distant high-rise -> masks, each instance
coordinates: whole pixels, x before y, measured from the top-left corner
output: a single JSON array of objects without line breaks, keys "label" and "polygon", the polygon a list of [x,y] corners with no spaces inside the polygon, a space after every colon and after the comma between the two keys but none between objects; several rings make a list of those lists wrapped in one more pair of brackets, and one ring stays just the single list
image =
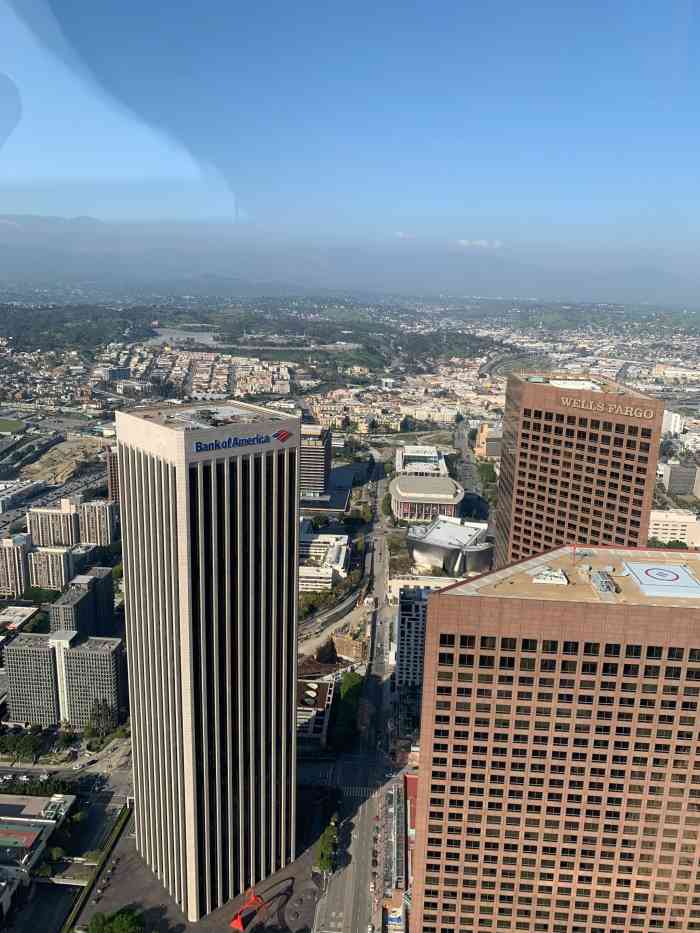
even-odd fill
[{"label": "distant high-rise", "polygon": [[65,498],[60,500],[59,508],[43,507],[30,509],[27,514],[27,528],[32,537],[34,545],[42,547],[71,546],[78,544],[80,539],[79,515],[77,502],[71,498]]},{"label": "distant high-rise", "polygon": [[67,590],[49,608],[51,632],[66,631],[78,633],[82,635],[97,635],[108,636],[112,634],[114,603],[113,579],[111,569],[103,567],[92,567],[85,573],[77,575],[71,579]]},{"label": "distant high-rise", "polygon": [[0,596],[16,597],[21,595],[26,589],[29,584],[28,556],[32,546],[31,536],[27,534],[18,534],[13,536],[0,540]]},{"label": "distant high-rise", "polygon": [[329,490],[332,459],[332,436],[331,431],[318,425],[310,424],[301,424],[300,476],[299,482],[301,498],[308,497],[312,498],[326,495]]},{"label": "distant high-rise", "polygon": [[120,500],[118,459],[118,450],[116,446],[111,446],[107,448],[106,455],[107,481],[108,499],[118,505]]},{"label": "distant high-rise", "polygon": [[423,661],[427,612],[427,599],[430,591],[424,588],[407,586],[400,589],[397,623],[396,683],[398,687],[421,687],[423,678]]},{"label": "distant high-rise", "polygon": [[664,403],[605,379],[596,377],[548,374],[541,376],[512,375],[508,378],[496,515],[495,550],[497,567],[566,543],[639,546],[645,544],[654,487]]},{"label": "distant high-rise", "polygon": [[66,547],[51,547],[49,548],[39,548],[28,554],[30,584],[34,587],[60,591],[65,589],[70,579],[72,570],[71,549]]},{"label": "distant high-rise", "polygon": [[121,507],[138,850],[191,921],[200,918],[288,864],[295,855],[296,649],[299,421],[269,410],[232,401],[117,412]]},{"label": "distant high-rise", "polygon": [[700,930],[700,746],[697,727],[700,696],[700,556],[695,553],[608,547],[586,549],[585,556],[567,546],[453,586],[429,596],[425,651],[411,928],[418,933],[501,931],[508,933],[667,933]]},{"label": "distant high-rise", "polygon": [[57,631],[50,634],[19,634],[6,648],[9,718],[14,722],[38,724],[47,727],[64,721],[77,729],[85,729],[98,708],[115,726],[124,713],[126,706],[124,650],[122,640],[115,638],[82,638],[74,631]]},{"label": "distant high-rise", "polygon": [[106,547],[113,543],[116,537],[116,504],[107,500],[92,500],[80,503],[79,508],[79,533],[81,543]]}]

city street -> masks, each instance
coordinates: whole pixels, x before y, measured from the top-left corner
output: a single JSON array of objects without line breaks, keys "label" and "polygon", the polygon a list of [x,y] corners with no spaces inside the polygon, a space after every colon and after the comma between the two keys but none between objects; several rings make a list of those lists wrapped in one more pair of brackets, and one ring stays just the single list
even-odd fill
[{"label": "city street", "polygon": [[[373,594],[377,600],[377,608],[372,614],[372,635],[368,668],[363,696],[370,713],[367,729],[360,739],[355,753],[342,755],[334,762],[301,763],[299,768],[300,783],[318,783],[336,787],[343,791],[340,866],[329,879],[326,894],[318,905],[314,933],[362,933],[378,920],[381,892],[381,838],[378,834],[375,847],[375,827],[379,826],[379,813],[382,790],[392,779],[394,768],[388,756],[391,713],[390,669],[389,665],[390,639],[393,612],[386,604],[387,579],[389,574],[388,551],[385,538],[389,525],[379,511],[372,538],[373,546]],[[380,504],[387,487],[383,464],[377,460],[375,465],[376,501]],[[371,889],[373,870],[377,875],[376,896]]]}]

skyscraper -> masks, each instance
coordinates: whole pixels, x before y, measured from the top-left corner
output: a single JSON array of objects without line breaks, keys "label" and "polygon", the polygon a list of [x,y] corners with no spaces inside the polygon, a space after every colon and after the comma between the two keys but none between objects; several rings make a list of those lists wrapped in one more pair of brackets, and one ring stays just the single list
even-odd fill
[{"label": "skyscraper", "polygon": [[544,376],[512,375],[508,378],[496,515],[495,554],[498,567],[565,543],[639,546],[645,544],[654,487],[664,403],[605,379],[596,377],[548,374]]},{"label": "skyscraper", "polygon": [[32,540],[29,534],[17,534],[0,540],[0,596],[20,596],[25,590],[29,584],[28,556],[32,547]]},{"label": "skyscraper", "polygon": [[119,484],[118,455],[116,446],[109,446],[106,451],[107,486],[108,492],[108,499],[118,505],[120,501]]},{"label": "skyscraper", "polygon": [[411,929],[425,933],[492,930],[559,933],[619,933],[700,930],[700,743],[698,739],[698,705],[700,701],[700,555],[688,552],[586,547],[585,553],[564,547],[430,595],[426,639]]},{"label": "skyscraper", "polygon": [[310,424],[301,424],[300,478],[300,497],[320,497],[325,495],[329,492],[330,476],[332,460],[332,438],[331,431],[318,425]]},{"label": "skyscraper", "polygon": [[27,528],[32,537],[34,545],[42,547],[71,546],[78,544],[80,537],[78,504],[75,498],[62,498],[58,508],[46,507],[30,508],[27,514]]},{"label": "skyscraper", "polygon": [[80,541],[84,544],[91,544],[103,547],[107,547],[115,541],[116,535],[116,504],[107,500],[93,500],[79,504],[79,529]]},{"label": "skyscraper", "polygon": [[191,921],[198,919],[291,862],[295,854],[296,646],[299,420],[273,411],[236,402],[152,408],[117,414],[117,423],[138,850]]}]

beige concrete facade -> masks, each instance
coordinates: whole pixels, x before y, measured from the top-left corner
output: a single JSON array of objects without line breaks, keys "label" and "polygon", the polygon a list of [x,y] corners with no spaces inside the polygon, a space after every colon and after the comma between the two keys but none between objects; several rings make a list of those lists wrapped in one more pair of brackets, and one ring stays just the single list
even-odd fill
[{"label": "beige concrete facade", "polygon": [[117,427],[136,804],[137,844],[140,852],[191,921],[198,919],[289,863],[295,855],[296,655],[299,421],[259,407],[227,402],[117,413]]}]

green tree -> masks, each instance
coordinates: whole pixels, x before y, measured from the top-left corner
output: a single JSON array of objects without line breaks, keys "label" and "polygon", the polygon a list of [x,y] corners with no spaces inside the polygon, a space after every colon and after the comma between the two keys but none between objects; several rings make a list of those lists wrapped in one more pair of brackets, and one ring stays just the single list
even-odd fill
[{"label": "green tree", "polygon": [[386,516],[391,516],[392,512],[392,508],[391,504],[392,500],[391,494],[388,492],[382,497],[381,508],[382,514]]},{"label": "green tree", "polygon": [[671,540],[667,542],[663,542],[656,538],[650,537],[647,542],[650,547],[666,548],[671,549],[688,549],[688,545],[687,543],[677,539]]},{"label": "green tree", "polygon": [[338,818],[335,813],[330,822],[321,835],[318,841],[316,849],[316,858],[318,866],[322,871],[328,872],[333,870],[334,859],[338,843],[338,832],[337,828]]},{"label": "green tree", "polygon": [[111,732],[116,727],[116,711],[103,699],[98,699],[93,702],[88,723],[85,730],[85,735],[89,737],[95,736],[103,738]]},{"label": "green tree", "polygon": [[87,933],[144,933],[145,928],[143,919],[135,910],[124,908],[108,916],[102,913],[95,913],[87,927]]}]

